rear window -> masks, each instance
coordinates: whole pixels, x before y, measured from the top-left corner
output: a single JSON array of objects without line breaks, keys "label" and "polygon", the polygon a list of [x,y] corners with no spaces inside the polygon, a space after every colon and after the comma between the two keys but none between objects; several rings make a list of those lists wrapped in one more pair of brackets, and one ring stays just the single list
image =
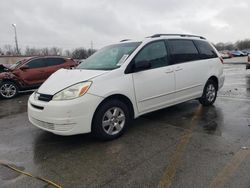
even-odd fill
[{"label": "rear window", "polygon": [[196,40],[198,41],[194,41],[200,53],[200,55],[201,59],[205,59],[214,58],[218,57],[215,51],[209,43],[205,41],[200,41]]},{"label": "rear window", "polygon": [[199,54],[197,49],[194,44],[192,40],[187,40],[177,39],[173,39],[175,40],[170,40],[169,39],[168,44],[170,51],[170,55],[171,63],[173,64],[185,62],[197,60],[199,59]]}]

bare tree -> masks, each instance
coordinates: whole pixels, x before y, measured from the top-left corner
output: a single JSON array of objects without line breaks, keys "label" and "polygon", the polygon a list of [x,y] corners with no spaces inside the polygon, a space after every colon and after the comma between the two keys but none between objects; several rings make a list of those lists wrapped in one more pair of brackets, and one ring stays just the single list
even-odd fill
[{"label": "bare tree", "polygon": [[62,49],[61,49],[57,47],[52,47],[51,49],[50,47],[49,54],[50,55],[62,55]]},{"label": "bare tree", "polygon": [[96,52],[97,51],[93,49],[77,48],[73,50],[71,56],[73,59],[85,59],[92,55],[92,54]]},{"label": "bare tree", "polygon": [[4,46],[5,54],[8,55],[12,55],[16,54],[15,51],[15,50],[12,46],[12,45],[7,44],[5,45]]},{"label": "bare tree", "polygon": [[87,51],[88,56],[90,56],[96,52],[96,50],[94,49],[88,49],[88,53]]},{"label": "bare tree", "polygon": [[40,50],[33,47],[32,48],[30,47],[26,47],[25,54],[25,55],[30,56],[36,56],[40,55]]},{"label": "bare tree", "polygon": [[0,55],[4,55],[4,51],[0,48]]},{"label": "bare tree", "polygon": [[245,40],[237,41],[235,45],[236,45],[238,49],[242,50],[246,49],[250,49],[250,40],[248,39]]},{"label": "bare tree", "polygon": [[71,57],[75,59],[86,59],[88,56],[87,50],[83,48],[75,48],[77,49],[73,50],[72,55]]},{"label": "bare tree", "polygon": [[215,46],[218,51],[229,50],[234,50],[235,49],[235,45],[232,43],[224,43],[220,42],[220,43],[215,44]]},{"label": "bare tree", "polygon": [[65,56],[70,57],[72,56],[72,52],[69,50],[65,50],[64,53]]},{"label": "bare tree", "polygon": [[49,51],[51,51],[47,48],[43,48],[39,51],[41,51],[41,55],[46,56],[50,55],[49,54]]},{"label": "bare tree", "polygon": [[[27,46],[24,51],[24,55],[31,56],[40,56],[59,55],[65,55],[72,58],[79,59],[85,59],[91,55],[97,51],[94,49],[77,48],[73,50],[67,50],[63,51],[61,48],[55,47],[50,48],[46,47],[42,48],[31,47]],[[12,55],[19,55],[21,54],[17,54],[15,48],[11,45],[5,45],[2,51],[0,48],[0,56],[1,54]],[[22,49],[18,50],[21,51],[21,50]]]}]

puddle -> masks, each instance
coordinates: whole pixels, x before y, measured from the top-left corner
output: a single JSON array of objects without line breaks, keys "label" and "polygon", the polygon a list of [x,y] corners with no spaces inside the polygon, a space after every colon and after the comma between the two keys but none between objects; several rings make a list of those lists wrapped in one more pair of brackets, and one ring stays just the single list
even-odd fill
[{"label": "puddle", "polygon": [[0,118],[2,118],[8,116],[17,114],[22,113],[27,111],[27,103],[29,95],[27,93],[26,95],[22,94],[21,96],[17,96],[16,98],[8,100],[4,99],[1,99],[0,102]]},{"label": "puddle", "polygon": [[214,134],[214,133],[216,130],[218,126],[218,124],[214,121],[213,121],[209,122],[209,123],[204,125],[203,127],[205,132],[209,134]]}]

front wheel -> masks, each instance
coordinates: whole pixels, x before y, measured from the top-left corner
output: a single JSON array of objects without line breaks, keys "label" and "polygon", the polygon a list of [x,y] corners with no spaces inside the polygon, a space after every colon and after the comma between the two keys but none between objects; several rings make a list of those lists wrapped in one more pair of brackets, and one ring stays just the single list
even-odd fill
[{"label": "front wheel", "polygon": [[3,81],[0,85],[0,97],[4,98],[5,99],[10,99],[15,97],[18,93],[18,87],[14,82],[10,81]]},{"label": "front wheel", "polygon": [[96,137],[101,140],[111,140],[117,138],[123,134],[127,127],[129,123],[131,118],[130,119],[129,111],[127,105],[120,101],[116,99],[112,99],[109,101],[107,101],[102,104],[98,108],[96,112],[95,113],[92,124],[92,134]]},{"label": "front wheel", "polygon": [[218,91],[216,83],[212,80],[208,80],[204,88],[202,97],[199,100],[200,103],[205,106],[209,106],[213,104],[215,102],[217,95],[217,89]]}]

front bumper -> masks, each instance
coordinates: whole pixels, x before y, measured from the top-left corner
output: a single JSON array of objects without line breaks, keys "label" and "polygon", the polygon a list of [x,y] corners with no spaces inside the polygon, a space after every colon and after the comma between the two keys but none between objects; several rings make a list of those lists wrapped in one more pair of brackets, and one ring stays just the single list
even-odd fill
[{"label": "front bumper", "polygon": [[29,121],[34,125],[44,130],[60,135],[72,135],[86,133],[91,132],[91,125],[93,116],[96,109],[100,103],[104,99],[94,95],[89,94],[85,94],[85,95],[76,99],[71,100],[59,101],[53,101],[45,102],[34,99],[34,94],[32,94],[29,99],[28,104],[28,113]]},{"label": "front bumper", "polygon": [[225,75],[223,73],[219,78],[219,88],[217,89],[221,89],[223,87],[225,79]]}]

